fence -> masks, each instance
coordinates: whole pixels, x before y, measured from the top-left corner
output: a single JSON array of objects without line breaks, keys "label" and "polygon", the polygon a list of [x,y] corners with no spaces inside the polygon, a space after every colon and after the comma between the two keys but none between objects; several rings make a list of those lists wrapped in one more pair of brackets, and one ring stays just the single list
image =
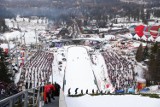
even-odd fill
[{"label": "fence", "polygon": [[39,107],[40,101],[42,99],[41,95],[41,91],[40,88],[42,87],[35,87],[37,88],[29,89],[28,89],[24,91],[18,93],[12,96],[6,98],[0,101],[0,107]]}]

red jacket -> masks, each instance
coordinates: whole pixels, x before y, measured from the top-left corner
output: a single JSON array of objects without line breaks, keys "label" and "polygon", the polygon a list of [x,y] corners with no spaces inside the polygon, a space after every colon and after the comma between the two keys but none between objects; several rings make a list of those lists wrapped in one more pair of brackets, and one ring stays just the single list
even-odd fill
[{"label": "red jacket", "polygon": [[46,85],[44,87],[44,101],[47,101],[47,93],[51,93],[49,92],[54,91],[56,90],[54,85],[50,84]]},{"label": "red jacket", "polygon": [[56,90],[54,85],[50,84],[48,86],[50,89],[51,90],[55,91]]}]

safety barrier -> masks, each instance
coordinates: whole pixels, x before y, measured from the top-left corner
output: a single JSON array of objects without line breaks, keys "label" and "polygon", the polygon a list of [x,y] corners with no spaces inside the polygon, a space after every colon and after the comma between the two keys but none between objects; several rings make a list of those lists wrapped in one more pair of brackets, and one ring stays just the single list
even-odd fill
[{"label": "safety barrier", "polygon": [[65,97],[64,93],[62,89],[60,89],[60,93],[59,102],[59,107],[67,107],[66,100],[65,102]]},{"label": "safety barrier", "polygon": [[39,107],[40,101],[42,99],[40,89],[40,87],[37,87],[32,89],[28,89],[24,91],[23,91],[11,96],[1,100],[0,103],[0,107]]}]

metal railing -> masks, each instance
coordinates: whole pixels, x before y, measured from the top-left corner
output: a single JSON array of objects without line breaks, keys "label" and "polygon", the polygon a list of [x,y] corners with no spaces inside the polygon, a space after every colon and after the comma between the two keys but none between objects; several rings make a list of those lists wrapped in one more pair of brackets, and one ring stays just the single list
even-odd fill
[{"label": "metal railing", "polygon": [[28,102],[27,104],[28,100],[27,97],[28,99],[28,94],[27,90],[25,91],[23,91],[19,93],[12,96],[6,98],[0,101],[0,106],[3,107],[12,107],[18,103],[19,103],[19,104],[23,102],[24,99],[24,107],[27,107],[28,106]]},{"label": "metal railing", "polygon": [[32,89],[27,89],[24,91],[20,92],[16,94],[1,100],[0,101],[0,107],[39,107],[40,102],[42,99],[40,88],[41,87],[37,87]]}]

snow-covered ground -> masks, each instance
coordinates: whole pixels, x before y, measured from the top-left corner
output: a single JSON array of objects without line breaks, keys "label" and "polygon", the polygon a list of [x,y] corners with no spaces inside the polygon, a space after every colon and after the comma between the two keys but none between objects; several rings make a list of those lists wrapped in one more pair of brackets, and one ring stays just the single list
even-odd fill
[{"label": "snow-covered ground", "polygon": [[[5,38],[5,39],[9,41],[10,40],[16,39],[16,41],[22,43],[20,44],[24,44],[24,43],[28,45],[29,44],[35,44],[36,42],[38,43],[39,42],[38,39],[38,33],[36,34],[35,30],[30,30],[26,32],[22,32],[16,31],[4,33],[3,35]],[[24,35],[24,39],[20,39],[23,37]],[[37,41],[36,40],[37,37]]]},{"label": "snow-covered ground", "polygon": [[[64,73],[65,75],[65,82],[64,89],[65,99],[68,107],[107,107],[105,106],[114,107],[129,107],[127,106],[136,107],[160,107],[160,99],[156,99],[147,97],[143,97],[138,95],[120,95],[116,96],[112,95],[105,95],[93,96],[87,95],[87,94],[81,97],[67,97],[68,91],[71,87],[71,94],[75,94],[75,89],[78,88],[78,94],[83,90],[84,94],[88,88],[89,93],[91,93],[93,88],[95,90],[101,89],[100,90],[106,91],[106,84],[110,84],[112,90],[112,88],[113,88],[108,77],[107,69],[104,60],[103,56],[98,52],[93,54],[93,61],[95,64],[92,63],[86,47],[82,46],[68,46],[66,47],[59,48],[49,52],[54,54],[54,60],[52,66],[53,74],[53,78],[51,74],[50,77],[50,82],[56,82],[61,85],[61,89],[63,85]],[[36,43],[36,37],[41,33],[45,34],[46,32],[44,31],[47,23],[42,23],[42,20],[39,19],[39,23],[38,25],[37,20],[32,20],[31,22],[19,20],[19,23],[18,23],[14,21],[9,21],[7,22],[9,26],[15,28],[20,27],[22,31],[22,32],[18,31],[14,31],[3,34],[4,38],[2,39],[8,39],[6,40],[14,39],[12,38],[17,39],[17,41],[21,42],[21,41],[20,37],[24,35],[26,44],[32,44]],[[138,74],[139,75],[135,78],[138,80],[143,80],[143,70],[142,66],[138,64],[138,65],[135,66],[135,70]],[[121,35],[118,36],[124,38],[132,39],[132,37],[139,39],[140,39],[137,34],[133,36],[129,33]],[[114,35],[106,35],[105,40],[116,39],[118,38]],[[112,50],[113,42],[107,42],[105,49],[109,49],[108,48]],[[17,83],[19,79],[21,72],[20,72],[16,74],[15,83]],[[141,44],[140,43],[135,41],[132,43],[133,47],[137,47]],[[101,41],[101,39],[95,37],[99,37],[98,36],[94,34],[90,36],[93,37],[98,40]],[[1,44],[1,47],[6,48],[9,46],[6,44]],[[10,44],[10,48],[14,48],[15,45]],[[36,28],[37,29],[36,33],[38,34],[36,36],[35,32]],[[154,38],[150,38],[147,40],[151,40]],[[65,57],[66,61],[63,60]],[[107,29],[103,29],[101,30],[105,30]],[[92,40],[92,38],[91,39],[88,40]],[[142,45],[145,46],[145,44]],[[119,51],[121,51],[120,48]],[[61,64],[58,63],[61,62]],[[33,73],[30,74],[33,75]],[[34,74],[37,75],[39,74]]]},{"label": "snow-covered ground", "polygon": [[118,96],[110,95],[100,96],[96,96],[84,95],[86,96],[78,97],[66,97],[65,100],[66,98],[67,107],[160,107],[160,99],[155,99],[147,97],[142,97],[138,95],[116,95]]},{"label": "snow-covered ground", "polygon": [[[62,87],[63,86],[63,82],[64,72],[66,65],[66,61],[62,61],[63,58],[66,58],[65,51],[65,49],[64,48],[61,48],[57,49],[53,51],[54,53],[54,60],[52,65],[53,67],[52,71],[53,70],[52,74],[53,72],[53,83],[57,82],[55,83],[57,83]],[[48,81],[52,82],[52,76],[50,76],[50,80]],[[60,62],[62,62],[62,64],[57,64]],[[61,55],[64,54],[63,56]]]},{"label": "snow-covered ground", "polygon": [[[95,51],[91,58],[93,59],[93,63],[95,64],[92,64],[92,66],[94,70],[95,75],[97,80],[97,84],[99,87],[99,89],[103,91],[104,93],[104,91],[108,91],[112,92],[114,90],[111,83],[109,78],[108,73],[105,62],[104,58],[101,53],[97,51],[96,53]],[[106,86],[107,85],[110,87],[106,88]]]},{"label": "snow-covered ground", "polygon": [[[95,84],[94,83],[94,78],[91,69],[93,69],[96,76],[100,81],[102,85],[103,83],[104,85],[103,81],[104,77],[107,77],[107,70],[103,64],[103,59],[100,53],[96,52],[95,52],[93,60],[97,63],[96,64],[91,66],[89,57],[85,47],[77,46],[72,46],[68,47],[65,47],[57,49],[57,51],[53,54],[55,54],[54,65],[53,70],[54,68],[54,82],[60,83],[62,87],[63,81],[64,69],[65,71],[66,75],[66,83],[64,92],[65,98],[66,103],[68,107],[107,107],[105,106],[114,107],[129,107],[127,106],[134,107],[159,107],[160,105],[160,99],[156,99],[147,97],[143,97],[138,95],[107,95],[91,96],[86,94],[86,95],[79,97],[70,97],[66,94],[68,94],[68,89],[71,88],[71,94],[75,94],[75,89],[79,87],[78,92],[79,95],[81,89],[85,90],[91,88],[89,89],[97,88]],[[138,65],[134,68],[139,70],[136,72],[138,72],[139,78],[143,78],[142,69],[140,65]],[[55,65],[60,61],[62,61],[62,70],[60,71],[58,70],[59,64]],[[61,60],[64,58],[68,59],[67,60],[67,62]],[[63,57],[62,53],[63,54],[65,55]]]},{"label": "snow-covered ground", "polygon": [[71,88],[71,92],[72,94],[76,93],[74,92],[77,87],[79,91],[79,93],[82,89],[84,93],[88,88],[88,92],[91,93],[93,88],[96,92],[97,88],[97,87],[94,81],[95,81],[95,80],[92,69],[90,61],[90,57],[88,55],[87,49],[83,47],[79,47],[79,46],[77,47],[70,47],[68,48],[67,59],[67,63],[65,73],[66,71],[65,76],[66,83],[64,89],[65,89],[64,92],[66,94],[68,94],[68,89]]},{"label": "snow-covered ground", "polygon": [[134,70],[135,68],[135,73],[137,73],[137,76],[135,77],[137,81],[142,82],[146,82],[144,78],[144,69],[148,69],[145,67],[143,67],[139,62],[136,66],[135,64]]}]

